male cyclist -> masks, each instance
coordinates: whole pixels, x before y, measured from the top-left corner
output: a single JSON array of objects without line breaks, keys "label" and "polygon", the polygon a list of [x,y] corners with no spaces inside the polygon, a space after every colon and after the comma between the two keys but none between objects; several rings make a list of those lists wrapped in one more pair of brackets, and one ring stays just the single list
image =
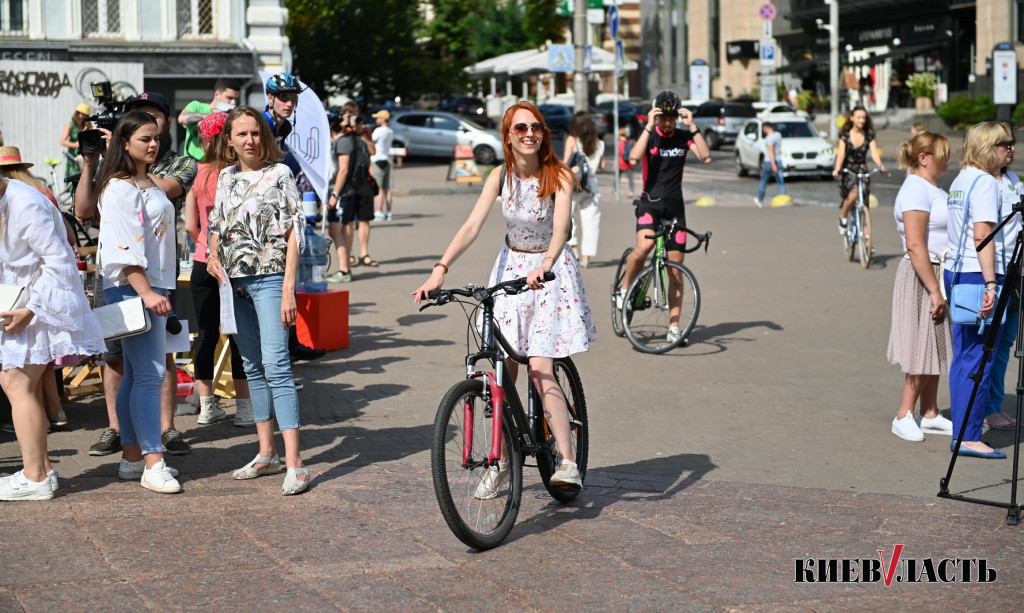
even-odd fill
[{"label": "male cyclist", "polygon": [[290,73],[278,73],[269,78],[265,87],[268,102],[263,113],[268,122],[277,143],[285,154],[284,158],[281,162],[288,166],[294,175],[298,175],[301,169],[298,162],[290,151],[285,141],[292,131],[293,127],[291,118],[297,106],[299,94],[302,89],[297,79]]},{"label": "male cyclist", "polygon": [[[628,260],[623,282],[616,297],[616,305],[621,311],[626,289],[641,269],[655,243],[648,235],[653,235],[660,221],[676,218],[682,228],[686,227],[682,185],[683,171],[687,153],[692,151],[702,163],[709,164],[711,160],[709,147],[694,124],[692,114],[689,110],[681,107],[679,97],[673,92],[666,90],[657,96],[648,115],[648,122],[629,154],[630,163],[635,164],[642,160],[643,192],[640,199],[635,202],[637,243]],[[682,334],[678,325],[681,307],[680,281],[678,273],[672,272],[669,295],[670,321],[666,337],[669,342],[676,342]],[[667,256],[672,262],[683,263],[686,232],[680,229],[665,241]],[[677,121],[682,121],[685,130],[676,130]]]}]

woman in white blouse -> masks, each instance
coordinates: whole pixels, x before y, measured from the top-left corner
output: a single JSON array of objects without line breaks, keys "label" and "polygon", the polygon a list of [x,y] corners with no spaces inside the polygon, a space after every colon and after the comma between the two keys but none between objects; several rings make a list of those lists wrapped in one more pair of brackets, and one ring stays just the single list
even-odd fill
[{"label": "woman in white blouse", "polygon": [[579,110],[573,116],[569,125],[569,135],[565,142],[563,160],[567,165],[575,152],[579,152],[587,158],[589,173],[585,185],[580,186],[582,191],[572,193],[571,212],[573,219],[578,213],[580,221],[579,228],[573,222],[570,238],[568,244],[577,250],[578,235],[582,235],[579,247],[580,258],[579,262],[580,268],[589,268],[591,257],[596,256],[599,238],[601,215],[601,196],[597,183],[597,175],[599,167],[603,167],[605,144],[597,135],[596,127],[589,113]]},{"label": "woman in white blouse", "polygon": [[161,442],[160,395],[166,367],[165,351],[166,317],[172,310],[168,294],[176,285],[175,212],[172,204],[147,171],[156,158],[160,139],[155,119],[143,111],[129,111],[118,123],[109,142],[96,188],[99,192],[98,206],[103,220],[99,235],[99,250],[104,282],[104,298],[109,305],[141,296],[153,324],[148,332],[121,339],[125,362],[123,378],[117,393],[116,410],[121,429],[122,459],[118,474],[142,473],[141,486],[162,493],[176,493],[182,490],[176,479],[177,471],[166,466]]},{"label": "woman in white blouse", "polygon": [[232,474],[235,479],[250,479],[279,472],[282,465],[275,446],[273,417],[282,431],[287,472],[282,489],[283,495],[293,495],[307,489],[309,477],[300,457],[298,397],[291,371],[287,332],[297,319],[295,287],[304,223],[294,177],[286,165],[275,163],[283,157],[262,114],[252,107],[244,106],[232,111],[226,119],[222,132],[222,159],[231,164],[222,170],[218,178],[216,201],[209,217],[207,272],[221,282],[229,279],[235,291],[234,308],[238,332],[235,339],[241,353],[250,391],[259,444],[257,456],[245,466]]},{"label": "woman in white blouse", "polygon": [[[892,324],[887,354],[891,363],[899,365],[905,374],[901,403],[891,429],[892,433],[906,441],[923,441],[925,432],[950,435],[953,424],[938,412],[937,395],[940,375],[947,371],[952,350],[946,304],[940,285],[942,255],[947,249],[947,194],[938,184],[938,179],[947,172],[950,158],[949,140],[940,135],[923,131],[901,144],[898,152],[900,168],[907,168],[909,173],[895,199],[894,215],[906,252],[897,269],[892,308]],[[915,419],[914,408],[920,398],[920,419]]]},{"label": "woman in white blouse", "polygon": [[58,487],[57,472],[49,462],[47,446],[48,418],[36,390],[49,363],[63,357],[91,355],[103,351],[102,333],[85,296],[71,247],[66,240],[62,218],[56,208],[33,187],[14,179],[0,179],[0,283],[21,287],[28,286],[28,301],[24,307],[3,311],[8,305],[0,307],[3,331],[0,335],[0,360],[3,370],[0,382],[11,403],[13,421],[23,460],[23,469],[8,477],[0,478],[0,500],[49,500]]}]

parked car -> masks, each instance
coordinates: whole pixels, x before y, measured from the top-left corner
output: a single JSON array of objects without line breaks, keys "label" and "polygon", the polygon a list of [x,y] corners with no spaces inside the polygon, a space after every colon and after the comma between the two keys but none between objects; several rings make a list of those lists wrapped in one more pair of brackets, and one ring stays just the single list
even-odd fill
[{"label": "parked car", "polygon": [[[637,117],[641,115],[645,115],[647,109],[641,106],[639,102],[620,100],[618,104],[619,128],[626,127],[629,138],[636,138],[639,134],[639,130],[643,128],[643,124]],[[608,130],[612,130],[615,115],[614,110],[613,101],[606,101],[596,105],[597,109],[604,113],[605,118],[608,125]]]},{"label": "parked car", "polygon": [[393,116],[390,125],[395,133],[394,147],[406,147],[409,156],[417,156],[451,158],[456,144],[465,144],[471,146],[477,163],[490,165],[505,159],[500,137],[496,131],[489,130],[470,120],[451,113],[435,111],[404,111]]},{"label": "parked car", "polygon": [[441,95],[437,93],[428,93],[420,96],[414,104],[414,108],[421,110],[433,110],[441,103]]},{"label": "parked car", "polygon": [[782,135],[781,158],[784,178],[800,176],[815,176],[831,180],[835,161],[835,152],[833,146],[821,136],[808,120],[790,113],[775,115],[769,115],[748,120],[743,126],[735,147],[735,163],[738,176],[745,176],[752,171],[759,174],[766,156],[762,127],[763,121],[770,121],[775,130]]},{"label": "parked car", "polygon": [[487,118],[486,102],[478,97],[464,96],[459,95],[443,99],[436,107],[436,110],[448,112],[469,117],[475,119],[476,117]]},{"label": "parked car", "polygon": [[754,102],[752,105],[759,116],[786,114],[793,114],[804,118],[808,118],[808,112],[797,110],[790,105],[784,102],[769,103],[761,102]]},{"label": "parked car", "polygon": [[711,100],[700,105],[694,113],[694,123],[703,135],[709,147],[713,150],[720,149],[722,145],[736,142],[736,138],[745,122],[756,115],[756,111],[751,104],[743,102],[727,102],[720,100]]},{"label": "parked car", "polygon": [[[572,117],[575,112],[572,106],[561,104],[542,104],[537,107],[541,113],[553,139],[565,138],[568,134],[568,127]],[[603,138],[610,129],[610,124],[608,119],[602,111],[595,107],[591,107],[587,110],[595,124],[595,128],[599,138]]]}]

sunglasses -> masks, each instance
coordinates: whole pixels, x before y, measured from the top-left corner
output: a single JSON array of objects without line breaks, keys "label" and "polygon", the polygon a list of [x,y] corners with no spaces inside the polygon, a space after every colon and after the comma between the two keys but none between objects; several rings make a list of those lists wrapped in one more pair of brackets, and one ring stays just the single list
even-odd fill
[{"label": "sunglasses", "polygon": [[277,94],[276,97],[283,102],[287,103],[292,102],[297,102],[298,98],[298,94],[294,93],[284,93],[280,94]]},{"label": "sunglasses", "polygon": [[996,147],[1004,147],[1008,149],[1014,149],[1016,140],[1007,140],[996,143]]},{"label": "sunglasses", "polygon": [[546,128],[542,123],[536,122],[531,124],[519,123],[513,125],[512,129],[516,135],[521,136],[527,134],[527,131],[531,129],[535,133],[539,134],[544,132]]}]

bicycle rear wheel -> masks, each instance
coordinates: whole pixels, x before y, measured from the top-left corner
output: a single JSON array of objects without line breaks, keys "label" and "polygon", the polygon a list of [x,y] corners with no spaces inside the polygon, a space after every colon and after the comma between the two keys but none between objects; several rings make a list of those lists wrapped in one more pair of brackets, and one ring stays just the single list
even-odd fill
[{"label": "bicycle rear wheel", "polygon": [[616,296],[625,276],[627,261],[634,248],[628,248],[624,252],[618,265],[611,289],[611,315],[613,332],[620,337],[624,336],[625,332],[622,321],[622,310],[616,305]]},{"label": "bicycle rear wheel", "polygon": [[866,269],[870,266],[872,255],[872,247],[870,214],[867,206],[862,206],[857,209],[858,220],[861,230],[861,236],[858,242],[858,253],[861,266]]},{"label": "bicycle rear wheel", "polygon": [[[636,350],[647,353],[663,353],[676,347],[686,339],[695,325],[700,309],[700,291],[696,279],[690,270],[683,265],[670,261],[660,263],[656,261],[642,270],[628,290],[623,312],[623,318],[626,334]],[[680,281],[677,290],[680,295],[680,314],[678,323],[681,333],[679,339],[672,341],[667,338],[671,316],[669,297],[670,285],[667,280],[677,276]]]},{"label": "bicycle rear wheel", "polygon": [[522,463],[520,441],[514,434],[510,417],[506,410],[502,431],[509,458],[508,481],[498,487],[497,495],[490,499],[477,498],[476,493],[487,470],[486,465],[491,446],[491,400],[483,396],[483,381],[476,379],[462,381],[451,387],[439,405],[434,425],[434,438],[431,450],[431,464],[435,493],[442,515],[455,536],[466,545],[479,549],[487,549],[499,546],[513,528],[520,508],[522,489]]},{"label": "bicycle rear wheel", "polygon": [[[569,413],[571,442],[574,452],[573,460],[577,465],[582,480],[585,481],[589,444],[589,428],[583,386],[577,369],[570,358],[555,358],[554,367],[555,378],[565,398]],[[562,458],[558,455],[554,437],[546,419],[542,419],[540,427],[539,440],[541,447],[537,455],[537,465],[542,481],[550,495],[559,502],[570,502],[580,493],[581,487],[551,484],[550,479],[560,463]]]}]

